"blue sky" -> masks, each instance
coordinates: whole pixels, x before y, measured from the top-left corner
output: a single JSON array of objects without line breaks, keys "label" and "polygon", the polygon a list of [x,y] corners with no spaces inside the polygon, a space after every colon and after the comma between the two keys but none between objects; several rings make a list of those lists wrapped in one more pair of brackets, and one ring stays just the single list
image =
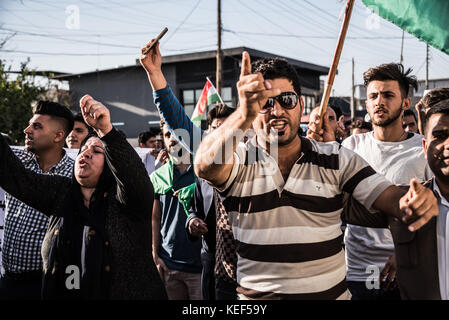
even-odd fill
[{"label": "blue sky", "polygon": [[[31,58],[30,66],[38,70],[49,70],[72,73],[76,73],[134,64],[139,55],[140,47],[157,35],[166,25],[169,30],[161,42],[161,51],[163,55],[212,50],[216,49],[216,0],[131,0],[127,1],[113,0],[70,1],[62,0],[0,0],[0,39],[14,35],[0,51],[0,57],[17,69],[21,61]],[[341,24],[338,18],[341,14],[346,1],[332,0],[222,0],[223,48],[245,46],[320,65],[330,66]],[[370,67],[383,63],[399,62],[402,30],[383,19],[371,14],[360,0],[356,1],[339,67],[339,72],[334,81],[334,95],[351,95],[351,58],[355,59],[355,84],[362,84],[362,73]],[[405,32],[404,53],[404,66],[413,68],[419,79],[425,79],[425,59],[426,45],[411,35]],[[429,79],[449,78],[449,56],[431,47],[430,54]],[[79,12],[79,26],[76,17],[73,8]]]}]

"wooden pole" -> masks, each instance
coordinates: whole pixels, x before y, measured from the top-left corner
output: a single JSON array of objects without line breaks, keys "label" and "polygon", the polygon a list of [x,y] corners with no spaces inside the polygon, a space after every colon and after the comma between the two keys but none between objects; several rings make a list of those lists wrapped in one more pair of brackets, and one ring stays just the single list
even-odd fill
[{"label": "wooden pole", "polygon": [[429,85],[428,81],[429,77],[429,46],[430,45],[426,44],[426,70],[425,85],[425,89],[427,90],[429,89]]},{"label": "wooden pole", "polygon": [[351,121],[354,121],[355,117],[355,99],[354,95],[355,87],[355,82],[354,77],[355,69],[354,56],[352,59],[352,76],[351,95],[351,102],[350,107],[351,117]]},{"label": "wooden pole", "polygon": [[351,15],[354,4],[354,0],[347,0],[344,19],[341,27],[336,49],[333,58],[331,67],[328,74],[327,81],[325,85],[323,96],[321,102],[319,111],[320,121],[319,128],[322,124],[324,115],[326,113],[330,95],[338,66],[346,34],[348,28]]}]

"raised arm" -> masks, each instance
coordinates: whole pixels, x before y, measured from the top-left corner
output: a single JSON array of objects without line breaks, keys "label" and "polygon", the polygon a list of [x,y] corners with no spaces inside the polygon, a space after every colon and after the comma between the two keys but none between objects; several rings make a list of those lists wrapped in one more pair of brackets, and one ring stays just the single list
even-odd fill
[{"label": "raised arm", "polygon": [[250,57],[247,52],[243,52],[242,59],[242,66],[240,78],[237,87],[239,95],[239,106],[234,113],[230,115],[220,127],[209,134],[204,138],[199,147],[195,159],[195,171],[198,176],[217,186],[223,185],[229,179],[234,163],[234,153],[238,143],[243,138],[245,131],[249,129],[252,123],[269,97],[275,96],[280,93],[280,89],[272,89],[269,83],[265,82],[261,74],[251,74],[251,66]]},{"label": "raised arm", "polygon": [[93,128],[101,139],[105,148],[105,159],[117,183],[118,201],[129,206],[138,206],[141,208],[152,208],[154,195],[152,184],[143,163],[141,159],[133,147],[127,142],[126,138],[117,131],[111,124],[109,110],[101,103],[95,100],[90,95],[84,95],[80,101],[80,105],[83,116],[87,124]]},{"label": "raised arm", "polygon": [[55,209],[67,191],[70,185],[70,179],[68,178],[56,175],[47,175],[39,174],[30,170],[26,169],[22,163],[13,152],[2,135],[0,135],[0,187],[17,199],[48,216],[54,214]]},{"label": "raised arm", "polygon": [[407,192],[396,186],[391,186],[382,192],[373,204],[374,208],[394,216],[409,225],[409,231],[415,231],[419,229],[439,213],[439,209],[436,197],[430,189],[423,186],[415,179],[410,180],[410,187]]},{"label": "raised arm", "polygon": [[180,103],[168,85],[161,68],[162,64],[162,57],[159,48],[159,41],[145,56],[143,53],[146,49],[154,40],[154,39],[142,48],[142,54],[140,58],[140,62],[147,74],[148,78],[153,90],[153,94],[154,102],[161,116],[165,120],[170,130],[176,130],[181,129],[186,130],[190,138],[190,145],[188,145],[182,140],[177,140],[191,153],[195,153],[196,149],[194,137],[198,138],[198,142],[204,132],[192,122],[185,112],[184,108]]}]

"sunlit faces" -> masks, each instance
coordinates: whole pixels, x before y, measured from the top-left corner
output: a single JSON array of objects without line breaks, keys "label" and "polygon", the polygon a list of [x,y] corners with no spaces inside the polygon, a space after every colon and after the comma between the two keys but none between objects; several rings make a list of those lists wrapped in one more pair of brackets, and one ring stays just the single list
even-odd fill
[{"label": "sunlit faces", "polygon": [[25,137],[25,147],[27,150],[37,154],[44,152],[54,147],[56,142],[57,143],[63,139],[63,132],[61,136],[61,128],[60,124],[56,121],[52,120],[51,116],[47,115],[35,114],[29,121],[29,125],[24,129]]},{"label": "sunlit faces", "polygon": [[[300,98],[296,106],[291,109],[286,109],[281,106],[277,100],[274,100],[274,107],[269,109],[267,113],[259,114],[253,123],[254,128],[259,138],[266,142],[273,143],[277,142],[279,146],[286,145],[299,138],[297,133],[300,125],[300,119],[303,105],[302,98]],[[272,80],[268,80],[271,84],[271,88],[277,88],[281,90],[281,94],[285,92],[295,92],[293,87],[291,81],[285,78],[279,78]]]},{"label": "sunlit faces", "polygon": [[79,149],[82,141],[83,141],[88,134],[88,130],[87,126],[83,123],[75,120],[73,129],[69,134],[66,139],[66,143],[69,149]]},{"label": "sunlit faces", "polygon": [[184,163],[188,163],[190,160],[189,153],[180,145],[176,139],[171,133],[167,126],[165,124],[162,131],[165,147],[166,149],[175,164]]},{"label": "sunlit faces", "polygon": [[[336,132],[337,130],[338,124],[338,120],[335,112],[331,107],[327,107],[327,108],[326,112],[324,116],[328,118],[331,129],[332,127],[333,132]],[[309,116],[309,119],[312,119],[318,114],[319,110],[320,107],[315,107],[312,111]]]},{"label": "sunlit faces", "polygon": [[372,122],[375,126],[385,127],[397,120],[401,115],[402,111],[408,109],[410,101],[407,97],[403,100],[398,82],[394,80],[382,81],[374,80],[369,83],[367,89],[367,94],[366,107]]},{"label": "sunlit faces", "polygon": [[155,147],[157,150],[161,150],[163,147],[163,139],[162,134],[158,134],[156,137],[156,140]]},{"label": "sunlit faces", "polygon": [[429,166],[434,174],[441,179],[448,181],[449,177],[449,115],[438,113],[431,116],[427,124],[426,135],[425,140],[423,140],[423,144]]},{"label": "sunlit faces", "polygon": [[151,137],[144,143],[140,143],[140,147],[143,148],[156,148],[157,143],[156,138],[157,137]]},{"label": "sunlit faces", "polygon": [[99,138],[95,137],[90,137],[81,149],[79,154],[76,159],[75,164],[75,177],[79,184],[84,187],[90,188],[94,188],[98,183],[100,177],[103,171],[105,159],[104,151],[104,147]]},{"label": "sunlit faces", "polygon": [[417,124],[413,115],[407,115],[405,116],[404,116],[402,121],[403,127],[406,132],[411,132],[416,133],[418,132],[418,128]]}]

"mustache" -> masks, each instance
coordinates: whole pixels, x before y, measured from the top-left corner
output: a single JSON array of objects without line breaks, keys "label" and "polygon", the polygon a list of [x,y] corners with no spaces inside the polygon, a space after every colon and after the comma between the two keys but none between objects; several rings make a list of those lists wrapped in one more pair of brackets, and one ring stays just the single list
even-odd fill
[{"label": "mustache", "polygon": [[379,112],[377,111],[388,112],[385,108],[381,107],[377,107],[379,108],[374,109],[374,113]]}]

